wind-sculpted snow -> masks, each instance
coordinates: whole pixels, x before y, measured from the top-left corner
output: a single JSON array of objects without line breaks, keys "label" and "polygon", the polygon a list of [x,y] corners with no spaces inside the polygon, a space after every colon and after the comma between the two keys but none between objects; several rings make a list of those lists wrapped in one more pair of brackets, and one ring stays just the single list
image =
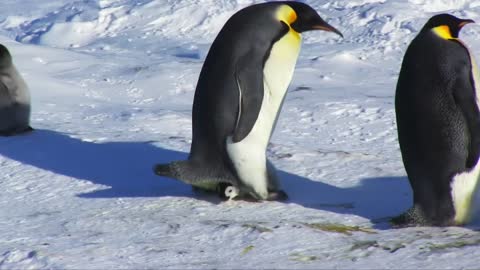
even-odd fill
[{"label": "wind-sculpted snow", "polygon": [[[165,39],[180,43],[190,42],[203,44],[211,42],[223,24],[234,12],[242,7],[262,1],[255,0],[233,1],[195,0],[146,0],[140,1],[84,0],[82,1],[64,1],[63,5],[31,3],[35,11],[31,11],[37,16],[27,17],[24,10],[21,15],[11,14],[4,14],[3,31],[14,36],[17,41],[63,48],[75,48],[88,46],[110,49],[108,46],[101,47],[99,43],[105,43],[125,49],[138,46],[137,42],[149,44]],[[405,42],[404,38],[419,30],[425,20],[435,12],[453,12],[459,15],[477,15],[480,5],[474,1],[458,0],[418,0],[402,1],[365,0],[361,1],[307,1],[332,23],[338,25],[345,33],[346,41],[376,47],[382,52],[399,49]],[[334,36],[309,34],[306,43],[329,41],[336,43]],[[161,45],[174,46],[163,41]]]},{"label": "wind-sculpted snow", "polygon": [[[234,12],[259,0],[138,0],[72,1],[2,0],[0,4],[0,42],[11,49],[16,65],[30,86],[32,94],[32,126],[37,130],[29,135],[0,139],[0,269],[17,269],[194,268],[369,268],[478,268],[480,238],[477,222],[466,228],[419,228],[393,229],[387,220],[411,207],[411,192],[399,153],[393,104],[396,81],[403,55],[408,45],[429,17],[441,11],[480,21],[480,5],[477,1],[455,0],[362,0],[342,1],[306,0],[331,24],[343,32],[345,40],[326,32],[306,33],[296,70],[277,126],[268,149],[268,156],[278,169],[283,186],[290,198],[287,202],[223,202],[214,195],[197,193],[178,181],[155,176],[151,170],[154,163],[186,158],[191,144],[191,108],[196,81],[210,45],[223,24]],[[460,36],[476,55],[480,51],[480,26],[467,25]]]}]

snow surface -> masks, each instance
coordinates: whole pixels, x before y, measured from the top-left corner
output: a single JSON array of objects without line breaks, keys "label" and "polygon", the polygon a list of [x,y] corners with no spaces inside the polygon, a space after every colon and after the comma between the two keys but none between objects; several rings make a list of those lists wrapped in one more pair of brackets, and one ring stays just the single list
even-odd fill
[{"label": "snow surface", "polygon": [[[250,4],[262,2],[254,0],[2,0],[0,4],[0,42],[10,48],[17,66],[30,86],[33,103],[32,125],[37,131],[28,135],[0,139],[0,269],[66,268],[70,269],[151,268],[478,268],[480,235],[475,224],[469,227],[392,229],[387,219],[411,207],[411,193],[399,152],[393,105],[396,82],[404,50],[429,17],[439,12],[448,12],[480,21],[480,0],[306,0],[330,23],[342,31],[346,39],[324,32],[307,33],[294,77],[269,149],[269,157],[280,170],[281,180],[291,200],[284,202],[222,202],[216,196],[194,193],[186,184],[153,175],[151,168],[156,163],[185,158],[191,143],[191,105],[200,68],[212,41],[224,22],[236,11]],[[460,36],[477,55],[480,51],[480,29],[478,25],[467,25]],[[335,232],[343,227],[354,231]]]}]

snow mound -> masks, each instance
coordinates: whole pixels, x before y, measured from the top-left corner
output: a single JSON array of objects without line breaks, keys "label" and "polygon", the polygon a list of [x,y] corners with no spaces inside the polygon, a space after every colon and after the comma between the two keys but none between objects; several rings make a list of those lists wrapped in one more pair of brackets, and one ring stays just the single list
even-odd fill
[{"label": "snow mound", "polygon": [[104,1],[78,1],[62,6],[60,9],[50,12],[42,17],[31,20],[20,25],[15,40],[26,43],[40,44],[55,47],[78,47],[86,45],[92,42],[95,38],[112,35],[118,27],[121,27],[122,18],[126,15],[127,11],[121,6],[113,6],[102,4]]},{"label": "snow mound", "polygon": [[63,48],[73,48],[82,47],[90,44],[97,39],[108,38],[112,39],[120,36],[135,39],[148,40],[159,37],[177,40],[184,38],[197,39],[207,36],[213,37],[229,17],[240,8],[260,1],[251,0],[241,1],[196,1],[192,0],[180,1],[149,0],[139,1],[116,1],[104,0],[100,1],[88,0],[69,3],[38,18],[30,20],[25,20],[19,25],[20,19],[8,16],[2,26],[15,32],[17,41]]},{"label": "snow mound", "polygon": [[[210,44],[226,20],[235,12],[243,7],[260,2],[260,0],[238,0],[234,1],[196,0],[139,0],[133,1],[85,0],[64,3],[60,6],[54,6],[41,16],[32,17],[9,15],[0,24],[8,34],[23,43],[38,44],[52,47],[91,50],[101,49],[105,50],[120,49],[126,51],[157,52],[167,49],[179,49],[178,55],[194,55],[194,58],[200,58],[206,53],[196,51],[199,44]],[[358,56],[364,58],[374,53],[381,57],[394,53],[394,58],[402,53],[402,48],[410,41],[412,37],[435,12],[451,12],[457,15],[467,15],[473,19],[477,17],[478,4],[464,0],[409,0],[409,2],[387,2],[382,0],[330,1],[319,0],[306,2],[317,10],[327,21],[341,30],[345,36],[344,41],[332,34],[305,33],[305,44],[325,43],[332,46],[346,44],[358,44],[357,48],[364,51]],[[469,8],[468,14],[462,10]]]}]

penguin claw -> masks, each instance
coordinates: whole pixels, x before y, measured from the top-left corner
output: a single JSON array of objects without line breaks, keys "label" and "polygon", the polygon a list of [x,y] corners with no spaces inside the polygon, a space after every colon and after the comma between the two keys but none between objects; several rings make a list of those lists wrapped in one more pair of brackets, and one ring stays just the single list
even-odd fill
[{"label": "penguin claw", "polygon": [[398,229],[412,226],[413,224],[410,223],[405,216],[405,214],[403,214],[392,218],[390,218],[389,223],[391,224],[392,228]]},{"label": "penguin claw", "polygon": [[269,192],[267,200],[272,201],[284,201],[288,200],[288,196],[287,193],[282,190],[278,190],[278,191]]}]

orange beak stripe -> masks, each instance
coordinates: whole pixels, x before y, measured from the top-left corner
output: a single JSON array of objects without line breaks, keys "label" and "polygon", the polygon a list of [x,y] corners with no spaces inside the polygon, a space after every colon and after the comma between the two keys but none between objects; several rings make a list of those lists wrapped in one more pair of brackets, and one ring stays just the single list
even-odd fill
[{"label": "orange beak stripe", "polygon": [[462,22],[458,25],[459,27],[460,28],[461,28],[467,24],[471,23],[475,23],[474,22],[473,20],[467,20]]}]

